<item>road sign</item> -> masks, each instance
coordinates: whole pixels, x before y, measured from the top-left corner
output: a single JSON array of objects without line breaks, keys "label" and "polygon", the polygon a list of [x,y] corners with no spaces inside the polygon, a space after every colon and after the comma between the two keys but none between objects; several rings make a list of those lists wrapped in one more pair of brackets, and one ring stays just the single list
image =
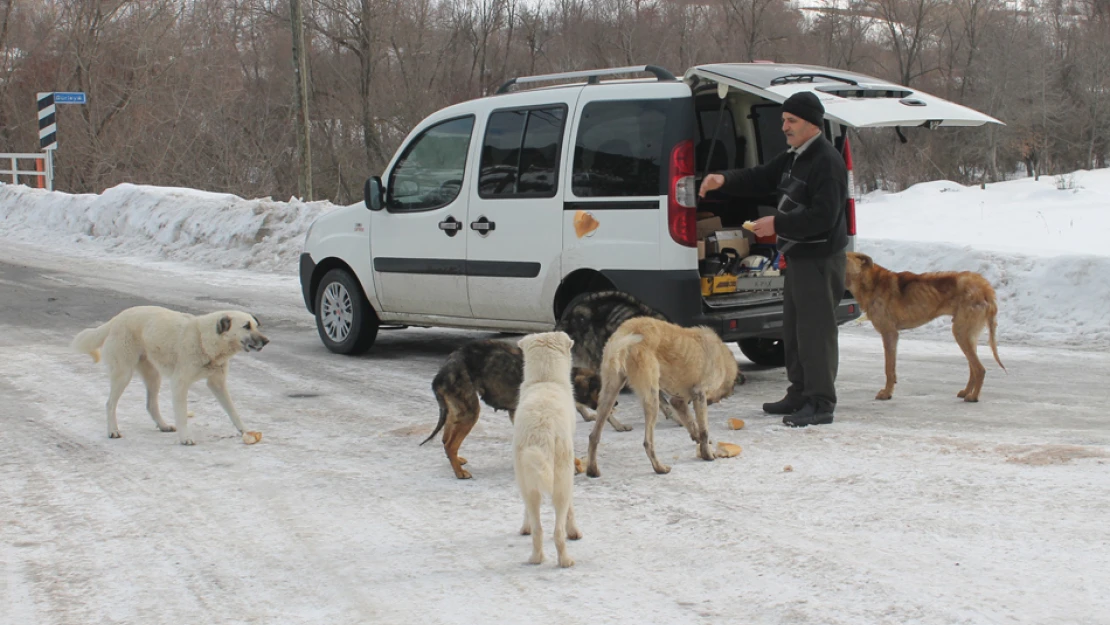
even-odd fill
[{"label": "road sign", "polygon": [[87,101],[85,92],[54,92],[54,101],[58,104],[86,104]]}]

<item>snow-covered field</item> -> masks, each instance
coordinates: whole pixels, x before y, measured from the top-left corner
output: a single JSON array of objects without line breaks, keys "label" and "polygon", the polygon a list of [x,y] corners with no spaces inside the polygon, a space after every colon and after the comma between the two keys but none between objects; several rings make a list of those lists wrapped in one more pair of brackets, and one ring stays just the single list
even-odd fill
[{"label": "snow-covered field", "polygon": [[[859,248],[893,270],[979,270],[995,284],[1000,298],[999,345],[1008,375],[989,362],[982,403],[970,406],[954,399],[968,371],[942,320],[903,336],[898,385],[891,403],[871,399],[882,383],[882,345],[868,325],[844,328],[837,423],[795,431],[757,411],[760,402],[782,396],[783,372],[748,367],[749,384],[710,412],[712,437],[744,446],[738,459],[698,462],[687,436],[670,424],[660,424],[655,444],[673,473],[655,476],[641,448],[642,418],[631,400],[618,407],[631,433],[604,432],[600,479],[576,478],[576,506],[584,538],[569,547],[578,564],[565,572],[554,567],[550,538],[547,565],[524,567],[530,542],[516,535],[522,509],[513,484],[508,420],[488,409],[462,448],[476,479],[456,481],[438,445],[417,446],[436,422],[429,380],[450,350],[485,333],[415,329],[384,333],[368,356],[347,359],[325,352],[301,300],[295,271],[305,228],[331,204],[250,200],[192,190],[120,185],[100,195],[74,195],[0,186],[0,625],[242,623],[1110,623],[1110,429],[1105,412],[1110,371],[1110,252],[1101,240],[1110,230],[1110,170],[1053,178],[970,187],[935,181],[895,194],[870,194],[858,205]],[[273,342],[262,353],[235,359],[229,384],[249,428],[264,431],[263,443],[245,447],[201,384],[191,394],[198,446],[184,449],[152,427],[137,380],[119,405],[123,440],[104,435],[105,371],[66,350],[73,333],[144,300],[192,311],[241,306],[259,314]],[[726,431],[723,420],[735,415],[749,422],[744,431]],[[584,454],[588,428],[579,427],[575,448]]]}]

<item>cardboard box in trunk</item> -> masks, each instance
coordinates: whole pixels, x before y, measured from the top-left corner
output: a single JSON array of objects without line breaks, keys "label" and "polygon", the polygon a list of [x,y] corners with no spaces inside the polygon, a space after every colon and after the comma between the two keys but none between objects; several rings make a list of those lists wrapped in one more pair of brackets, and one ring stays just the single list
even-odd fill
[{"label": "cardboard box in trunk", "polygon": [[746,230],[740,229],[729,229],[727,230],[717,230],[707,241],[707,253],[718,253],[727,248],[734,249],[742,259],[750,253],[751,235]]},{"label": "cardboard box in trunk", "polygon": [[698,240],[703,240],[715,231],[721,229],[723,225],[720,217],[714,217],[703,219],[699,219],[696,223],[696,235]]}]

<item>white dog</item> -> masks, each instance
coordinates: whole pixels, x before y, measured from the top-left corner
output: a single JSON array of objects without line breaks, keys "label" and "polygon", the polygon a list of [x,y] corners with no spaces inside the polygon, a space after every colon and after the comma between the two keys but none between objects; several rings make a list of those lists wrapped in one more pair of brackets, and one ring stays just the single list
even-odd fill
[{"label": "white dog", "polygon": [[582,536],[575,522],[573,504],[573,478],[575,471],[573,445],[575,426],[575,403],[570,382],[572,341],[565,332],[552,332],[526,336],[518,342],[524,356],[524,372],[514,422],[514,468],[517,481],[525,506],[525,516],[521,534],[532,534],[533,551],[528,563],[539,564],[544,561],[540,508],[544,494],[549,494],[556,512],[554,537],[560,567],[572,567],[575,561],[566,553],[566,539],[578,540]]},{"label": "white dog", "polygon": [[[107,407],[107,425],[109,438],[121,438],[116,416],[117,403],[136,370],[141,374],[147,390],[147,409],[161,432],[178,432],[179,442],[184,445],[194,445],[188,431],[187,394],[192,384],[201,379],[207,379],[207,385],[242,436],[247,434],[227,390],[226,379],[230,358],[241,351],[258,351],[270,341],[258,331],[259,322],[252,314],[236,311],[223,311],[197,316],[152,306],[140,306],[127,309],[97,328],[83,330],[73,339],[72,348],[81,353],[89,354],[98,363],[102,353],[110,372],[111,387]],[[162,374],[170,378],[176,427],[166,424],[159,411],[158,396]],[[244,442],[257,442],[261,435],[255,431],[253,441],[244,436]]]}]

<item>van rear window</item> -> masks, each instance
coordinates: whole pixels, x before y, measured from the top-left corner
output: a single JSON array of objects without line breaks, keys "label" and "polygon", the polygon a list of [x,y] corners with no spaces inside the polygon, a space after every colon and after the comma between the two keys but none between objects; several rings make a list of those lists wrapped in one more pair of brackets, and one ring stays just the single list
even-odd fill
[{"label": "van rear window", "polygon": [[583,110],[575,144],[572,178],[573,194],[580,197],[659,196],[662,166],[665,162],[663,145],[670,100],[661,100],[601,101],[588,103]]}]

